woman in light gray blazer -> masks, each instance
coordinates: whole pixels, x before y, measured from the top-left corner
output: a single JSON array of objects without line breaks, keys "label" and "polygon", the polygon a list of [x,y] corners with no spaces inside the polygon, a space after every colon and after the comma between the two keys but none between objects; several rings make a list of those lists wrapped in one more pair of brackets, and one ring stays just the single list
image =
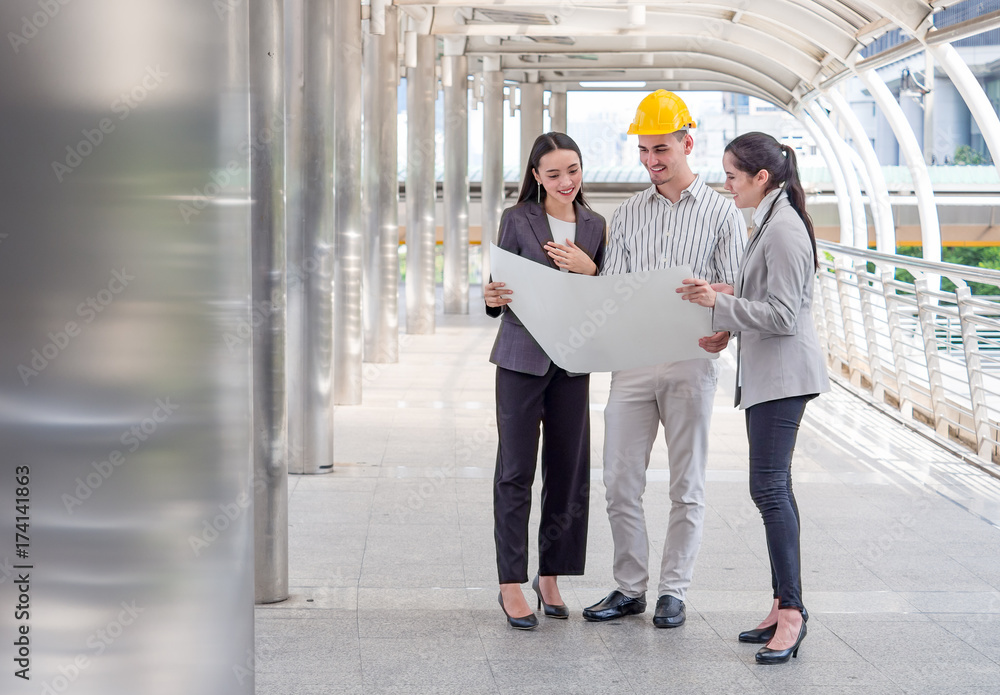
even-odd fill
[{"label": "woman in light gray blazer", "polygon": [[[529,630],[538,624],[519,586],[528,580],[528,525],[541,425],[542,433],[542,492],[538,540],[539,568],[532,585],[546,617],[567,618],[569,614],[557,588],[558,575],[583,575],[585,562],[589,503],[590,454],[589,419],[589,374],[571,374],[554,364],[516,317],[518,301],[502,282],[490,282],[483,288],[487,314],[502,319],[490,360],[497,365],[496,388],[498,447],[494,485],[495,542],[500,589],[498,600],[512,628]],[[564,133],[552,132],[538,136],[532,148],[517,205],[505,212],[500,223],[499,247],[560,271],[595,275],[603,261],[606,221],[588,207],[582,192],[582,164],[579,146]]]},{"label": "woman in light gray blazer", "polygon": [[[690,301],[713,308],[713,330],[736,332],[738,339],[736,405],[745,410],[750,456],[750,490],[763,519],[771,564],[774,603],[768,616],[754,629],[739,634],[741,642],[766,643],[755,656],[758,663],[784,663],[796,654],[806,633],[807,614],[802,603],[799,540],[799,513],[792,490],[790,466],[796,435],[807,402],[830,388],[826,368],[811,316],[812,290],[818,264],[813,225],[805,210],[805,196],[799,181],[794,150],[763,133],[753,132],[738,137],[726,147],[723,162],[726,184],[739,208],[755,208],[752,233],[740,267],[735,288],[688,278],[679,290]],[[707,351],[716,352],[724,347],[707,338],[700,342]]]}]

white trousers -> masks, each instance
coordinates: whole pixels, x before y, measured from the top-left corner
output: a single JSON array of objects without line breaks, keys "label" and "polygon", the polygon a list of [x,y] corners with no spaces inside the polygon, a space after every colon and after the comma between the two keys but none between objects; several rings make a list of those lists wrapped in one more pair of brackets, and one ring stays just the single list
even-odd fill
[{"label": "white trousers", "polygon": [[634,598],[645,595],[649,578],[648,565],[649,542],[642,503],[650,454],[659,423],[663,424],[669,459],[669,497],[671,501],[667,534],[664,544],[657,597],[668,594],[683,601],[692,578],[695,561],[701,544],[705,505],[704,498],[709,429],[719,369],[716,360],[698,359],[614,372],[605,417],[604,474],[608,514],[614,542],[614,576],[621,593]]}]

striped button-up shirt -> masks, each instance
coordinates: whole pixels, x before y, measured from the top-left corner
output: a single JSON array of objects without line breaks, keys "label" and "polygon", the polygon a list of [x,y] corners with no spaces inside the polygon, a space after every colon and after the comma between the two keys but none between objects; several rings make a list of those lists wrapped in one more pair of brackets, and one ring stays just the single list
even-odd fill
[{"label": "striped button-up shirt", "polygon": [[747,238],[745,220],[733,202],[710,188],[699,175],[682,193],[677,203],[672,203],[658,192],[655,185],[634,195],[617,208],[611,219],[607,246],[601,276],[658,269],[682,265],[690,266],[694,276],[711,282],[734,285]]}]

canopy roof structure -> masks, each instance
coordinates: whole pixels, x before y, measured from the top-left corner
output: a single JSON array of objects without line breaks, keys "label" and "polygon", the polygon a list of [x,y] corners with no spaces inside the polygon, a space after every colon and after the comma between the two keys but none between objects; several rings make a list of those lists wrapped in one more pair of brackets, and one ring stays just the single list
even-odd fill
[{"label": "canopy roof structure", "polygon": [[[879,251],[894,251],[894,224],[887,188],[870,137],[836,85],[856,75],[890,125],[914,181],[926,258],[940,258],[940,229],[924,152],[895,97],[875,69],[922,52],[948,75],[976,122],[994,162],[1000,162],[1000,121],[983,88],[951,43],[1000,26],[1000,10],[982,15],[982,8],[970,13],[973,18],[943,27],[935,26],[934,15],[958,0],[707,0],[703,2],[620,0],[569,0],[529,3],[518,0],[394,0],[404,15],[404,64],[415,68],[415,39],[418,35],[442,37],[445,56],[465,56],[469,73],[502,72],[504,80],[524,85],[542,85],[554,94],[576,90],[628,88],[734,92],[764,99],[798,118],[809,131],[829,165],[837,192],[842,244],[868,246],[868,213],[873,218]],[[896,30],[903,39],[883,42],[892,46],[879,52],[865,51],[876,39]],[[371,17],[378,17],[390,0],[371,0]],[[537,109],[538,96],[529,95],[530,109]],[[442,58],[442,78],[451,65]],[[861,199],[861,189],[868,193],[868,207]]]},{"label": "canopy roof structure", "polygon": [[[709,0],[705,2],[617,0],[565,0],[549,3],[531,3],[477,0],[398,0],[394,3],[415,20],[415,25],[432,34],[465,42],[464,51],[470,58],[496,55],[507,78],[583,89],[581,81],[644,81],[651,89],[732,91],[756,96],[794,112],[822,90],[860,70],[921,50],[925,45],[951,41],[998,25],[1000,17],[989,15],[946,29],[934,29],[932,14],[954,2],[890,1],[838,2],[827,0]],[[861,59],[860,52],[878,37],[895,28],[914,38],[902,50],[892,49],[889,55]]]}]

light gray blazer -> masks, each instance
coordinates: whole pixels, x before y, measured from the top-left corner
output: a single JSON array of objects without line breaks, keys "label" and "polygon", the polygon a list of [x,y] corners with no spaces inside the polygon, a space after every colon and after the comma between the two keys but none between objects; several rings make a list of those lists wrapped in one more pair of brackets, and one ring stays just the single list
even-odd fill
[{"label": "light gray blazer", "polygon": [[783,192],[775,201],[768,221],[751,237],[742,260],[735,287],[735,296],[718,294],[713,314],[713,330],[738,332],[738,371],[735,403],[741,410],[765,401],[829,391],[829,382],[825,361],[817,338],[811,313],[812,293],[815,273],[812,246],[805,226]]}]

